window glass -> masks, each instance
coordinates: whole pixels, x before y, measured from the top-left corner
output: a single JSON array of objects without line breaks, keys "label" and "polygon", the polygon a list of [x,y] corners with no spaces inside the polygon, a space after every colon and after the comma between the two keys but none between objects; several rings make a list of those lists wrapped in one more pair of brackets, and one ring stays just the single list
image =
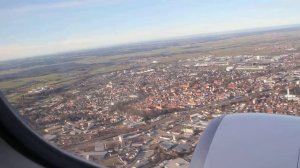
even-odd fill
[{"label": "window glass", "polygon": [[48,142],[76,155],[93,162],[110,167],[188,167],[194,150],[202,133],[211,119],[230,113],[262,113],[299,115],[300,81],[300,42],[299,11],[300,3],[293,1],[293,5],[279,0],[270,3],[254,1],[239,1],[225,2],[221,1],[173,0],[148,0],[76,1],[66,1],[28,1],[24,2],[10,1],[0,2],[0,89],[30,127],[37,132]]}]

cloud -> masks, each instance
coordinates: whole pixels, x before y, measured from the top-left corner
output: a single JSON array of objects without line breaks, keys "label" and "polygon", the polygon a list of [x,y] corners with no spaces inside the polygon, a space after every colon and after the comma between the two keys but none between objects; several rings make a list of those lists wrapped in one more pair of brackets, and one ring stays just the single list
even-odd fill
[{"label": "cloud", "polygon": [[35,11],[39,10],[40,11],[52,9],[63,8],[74,7],[82,5],[89,3],[90,3],[94,0],[69,0],[67,1],[62,1],[47,3],[39,3],[24,5],[18,6],[14,6],[9,8],[5,8],[1,10],[0,11],[1,13],[8,12],[12,13],[15,12],[24,13],[28,12]]},{"label": "cloud", "polygon": [[48,11],[53,13],[57,10],[62,10],[72,8],[79,8],[97,5],[118,5],[126,1],[132,1],[130,0],[59,0],[57,1],[53,2],[44,1],[40,1],[37,3],[26,4],[20,5],[13,4],[12,6],[8,7],[1,7],[1,1],[0,4],[0,21],[2,22],[6,21],[8,23],[17,22],[21,22],[25,19],[27,18],[31,18],[33,16],[44,16],[42,15],[48,16],[47,12],[45,11]]},{"label": "cloud", "polygon": [[24,13],[28,12],[39,11],[55,9],[64,8],[79,7],[83,5],[99,4],[110,5],[120,4],[121,3],[129,0],[59,0],[61,1],[49,2],[44,2],[42,1],[38,3],[34,3],[26,5],[14,6],[13,7],[0,9],[0,13],[9,12],[15,12]]}]

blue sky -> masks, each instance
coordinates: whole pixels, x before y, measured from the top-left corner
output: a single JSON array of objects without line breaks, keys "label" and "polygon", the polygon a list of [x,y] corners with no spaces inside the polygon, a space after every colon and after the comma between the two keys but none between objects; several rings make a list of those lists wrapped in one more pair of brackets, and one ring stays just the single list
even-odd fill
[{"label": "blue sky", "polygon": [[181,36],[197,34],[201,34],[244,29],[274,26],[300,24],[300,0],[190,0],[42,0],[28,0],[24,1],[16,0],[0,0],[0,60],[68,51],[73,50],[100,47],[126,43],[159,39],[164,39]]}]

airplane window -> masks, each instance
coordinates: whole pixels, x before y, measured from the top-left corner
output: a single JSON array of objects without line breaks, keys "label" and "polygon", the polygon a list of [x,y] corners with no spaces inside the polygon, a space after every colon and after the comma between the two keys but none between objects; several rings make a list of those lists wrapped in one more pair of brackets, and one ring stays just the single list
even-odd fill
[{"label": "airplane window", "polygon": [[67,152],[96,164],[108,167],[188,167],[199,138],[211,119],[232,113],[261,113],[282,114],[298,116],[300,112],[300,21],[299,2],[278,0],[270,1],[242,1],[236,0],[229,2],[218,0],[208,1],[186,0],[123,0],[100,1],[90,0],[81,1],[56,0],[52,1],[0,1],[0,89],[28,126],[47,142]]}]

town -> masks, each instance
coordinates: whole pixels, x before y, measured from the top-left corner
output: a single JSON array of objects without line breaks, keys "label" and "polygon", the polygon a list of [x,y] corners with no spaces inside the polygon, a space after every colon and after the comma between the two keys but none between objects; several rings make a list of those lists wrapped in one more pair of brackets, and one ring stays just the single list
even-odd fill
[{"label": "town", "polygon": [[237,0],[231,1],[215,0],[58,0],[0,0],[0,159],[0,167],[49,167],[66,168],[89,167],[118,168],[249,168],[300,167],[300,137],[297,122],[300,116],[300,0]]},{"label": "town", "polygon": [[[20,113],[28,123],[42,135],[49,142],[90,161],[110,167],[188,167],[194,149],[198,142],[199,138],[211,119],[230,113],[246,113],[250,112],[295,115],[299,115],[300,109],[299,99],[300,95],[300,54],[293,48],[284,48],[283,54],[273,55],[229,55],[223,56],[203,55],[166,62],[162,62],[158,59],[152,58],[146,58],[135,60],[134,67],[93,76],[70,86],[67,91],[59,94],[50,94],[46,98],[36,100],[30,104],[19,106]],[[50,85],[26,91],[31,95],[38,95],[55,90]]]}]

